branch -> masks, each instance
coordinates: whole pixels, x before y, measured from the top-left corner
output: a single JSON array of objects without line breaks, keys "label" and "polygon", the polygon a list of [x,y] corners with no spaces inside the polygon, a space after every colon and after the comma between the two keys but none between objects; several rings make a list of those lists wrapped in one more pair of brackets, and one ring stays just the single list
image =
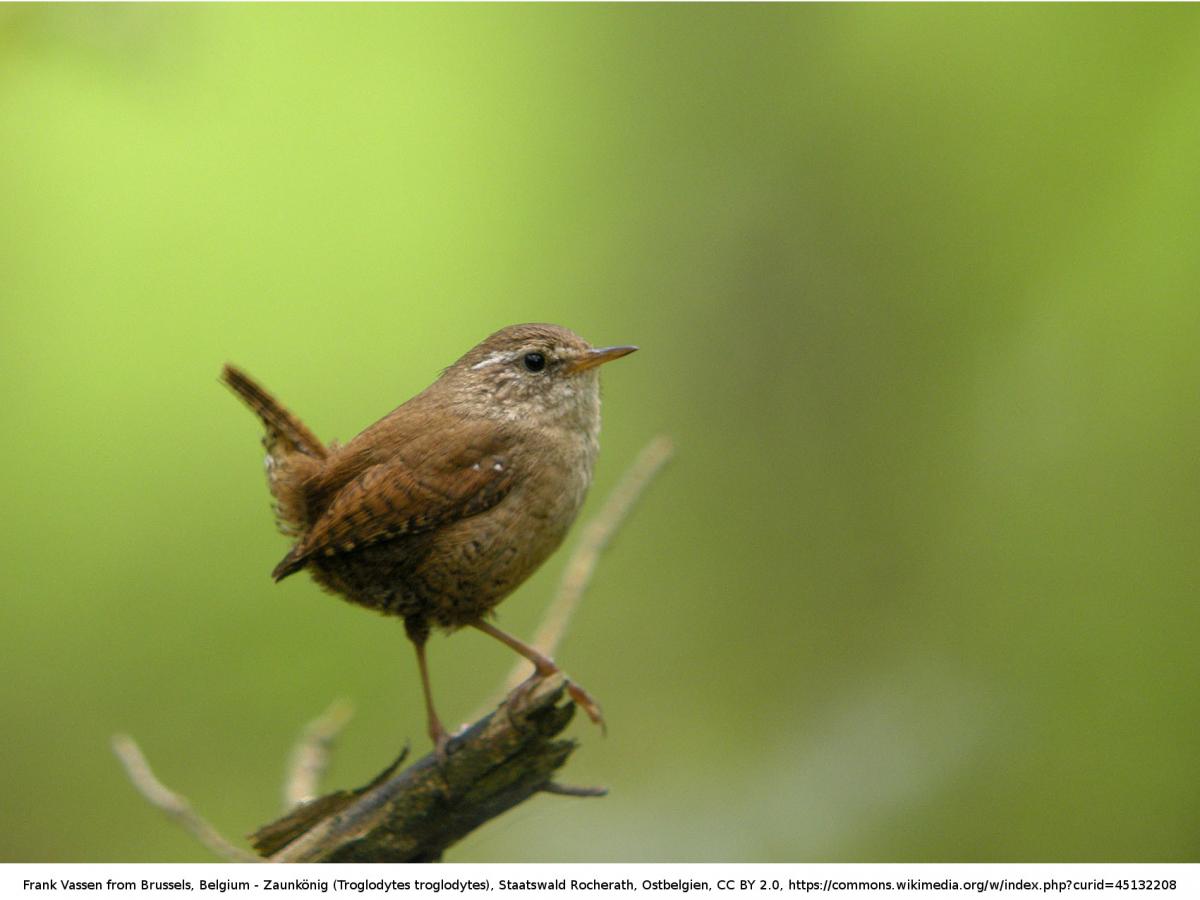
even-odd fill
[{"label": "branch", "polygon": [[448,758],[441,764],[432,752],[404,770],[398,770],[403,756],[370,784],[354,792],[339,792],[305,805],[251,836],[256,849],[272,862],[425,862],[440,860],[444,850],[482,824],[541,791],[563,792],[550,778],[577,746],[574,741],[556,738],[573,717],[575,706],[564,700],[565,678],[557,676],[528,682],[511,695],[495,711],[450,741]]}]

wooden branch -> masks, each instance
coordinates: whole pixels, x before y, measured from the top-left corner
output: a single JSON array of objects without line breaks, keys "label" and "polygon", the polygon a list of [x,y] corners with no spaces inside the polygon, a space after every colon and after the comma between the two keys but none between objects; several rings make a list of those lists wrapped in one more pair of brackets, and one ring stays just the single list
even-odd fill
[{"label": "wooden branch", "polygon": [[498,709],[450,741],[447,761],[440,763],[433,752],[400,772],[398,760],[367,786],[353,792],[338,792],[303,806],[251,836],[256,848],[272,862],[426,862],[440,860],[445,849],[485,822],[541,791],[596,796],[592,789],[564,789],[550,780],[578,745],[573,741],[556,738],[574,716],[574,703],[564,702],[565,678],[557,676],[529,681],[508,697]]},{"label": "wooden branch", "polygon": [[[115,736],[112,745],[137,790],[219,856],[231,861],[308,862],[395,862],[440,860],[445,850],[475,828],[539,792],[578,797],[603,796],[605,789],[565,786],[552,779],[578,744],[558,737],[572,719],[575,707],[565,696],[567,682],[562,674],[515,683],[526,664],[520,663],[508,685],[512,688],[499,707],[450,740],[445,761],[431,753],[401,771],[407,750],[365,787],[312,799],[327,765],[330,745],[351,714],[346,704],[336,704],[306,728],[292,753],[284,789],[286,816],[260,829],[250,838],[263,859],[240,850],[195,813],[186,799],[158,782],[132,738]],[[557,646],[591,579],[600,556],[638,499],[673,451],[669,440],[660,436],[640,453],[595,520],[589,524],[567,567],[534,644],[549,653]]]}]

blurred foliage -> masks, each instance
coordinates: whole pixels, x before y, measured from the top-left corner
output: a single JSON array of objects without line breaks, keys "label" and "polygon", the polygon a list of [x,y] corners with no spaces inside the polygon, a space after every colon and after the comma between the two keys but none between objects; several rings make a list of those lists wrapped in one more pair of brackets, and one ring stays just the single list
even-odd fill
[{"label": "blurred foliage", "polygon": [[[581,722],[571,778],[613,787],[605,801],[535,800],[474,835],[454,860],[1195,860],[1200,821],[1198,360],[1200,255],[1200,9],[1157,6],[7,6],[0,11],[0,420],[5,428],[0,640],[3,729],[1,851],[8,860],[195,860],[207,858],[130,790],[106,746],[112,731],[136,734],[163,778],[233,836],[276,814],[280,767],[298,728],[338,695],[360,710],[339,748],[332,784],[361,784],[406,740],[425,743],[415,664],[400,625],[331,599],[302,577],[274,587],[267,574],[287,547],[271,526],[255,421],[215,381],[224,360],[245,365],[324,436],[346,438],[418,390],[480,337],[512,321],[560,321],[598,343],[638,342],[644,351],[606,371],[606,441],[590,511],[652,434],[671,433],[680,451],[608,555],[559,660],[606,705],[609,738]],[[468,717],[508,669],[509,652],[476,634],[431,643],[435,683],[447,719]],[[562,553],[499,610],[505,627],[530,635],[564,561]]]}]

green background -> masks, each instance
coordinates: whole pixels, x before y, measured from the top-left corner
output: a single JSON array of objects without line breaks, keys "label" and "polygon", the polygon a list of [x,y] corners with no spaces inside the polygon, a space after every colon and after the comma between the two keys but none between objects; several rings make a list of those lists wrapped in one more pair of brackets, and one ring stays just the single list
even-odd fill
[{"label": "green background", "polygon": [[[642,352],[605,370],[605,443],[586,517],[652,435],[670,433],[679,452],[609,552],[558,659],[605,704],[608,739],[582,720],[568,780],[611,787],[606,800],[534,799],[453,849],[452,861],[1196,860],[1200,837],[1199,623],[1200,10],[1184,7],[258,6],[0,8],[0,422],[4,429],[0,573],[0,852],[6,860],[201,860],[209,857],[132,792],[106,743],[116,730],[136,735],[160,775],[230,836],[242,835],[277,814],[282,763],[299,727],[338,696],[357,706],[328,783],[363,784],[406,741],[427,748],[415,664],[401,626],[326,596],[302,576],[274,586],[267,575],[288,546],[271,525],[255,420],[216,382],[223,361],[243,364],[325,436],[345,439],[420,389],[474,342],[512,321],[559,321],[597,343],[640,343]],[[447,721],[467,718],[509,668],[511,653],[466,632],[430,644],[435,688]],[[562,552],[500,609],[502,627],[530,636],[566,557]]]}]

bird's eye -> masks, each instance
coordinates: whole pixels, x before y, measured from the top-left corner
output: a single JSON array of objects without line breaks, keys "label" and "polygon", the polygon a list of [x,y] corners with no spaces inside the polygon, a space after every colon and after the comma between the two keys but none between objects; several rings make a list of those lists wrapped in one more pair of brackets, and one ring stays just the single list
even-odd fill
[{"label": "bird's eye", "polygon": [[535,352],[531,352],[524,355],[523,361],[525,368],[531,372],[538,372],[544,370],[546,363],[546,359],[542,353]]}]

